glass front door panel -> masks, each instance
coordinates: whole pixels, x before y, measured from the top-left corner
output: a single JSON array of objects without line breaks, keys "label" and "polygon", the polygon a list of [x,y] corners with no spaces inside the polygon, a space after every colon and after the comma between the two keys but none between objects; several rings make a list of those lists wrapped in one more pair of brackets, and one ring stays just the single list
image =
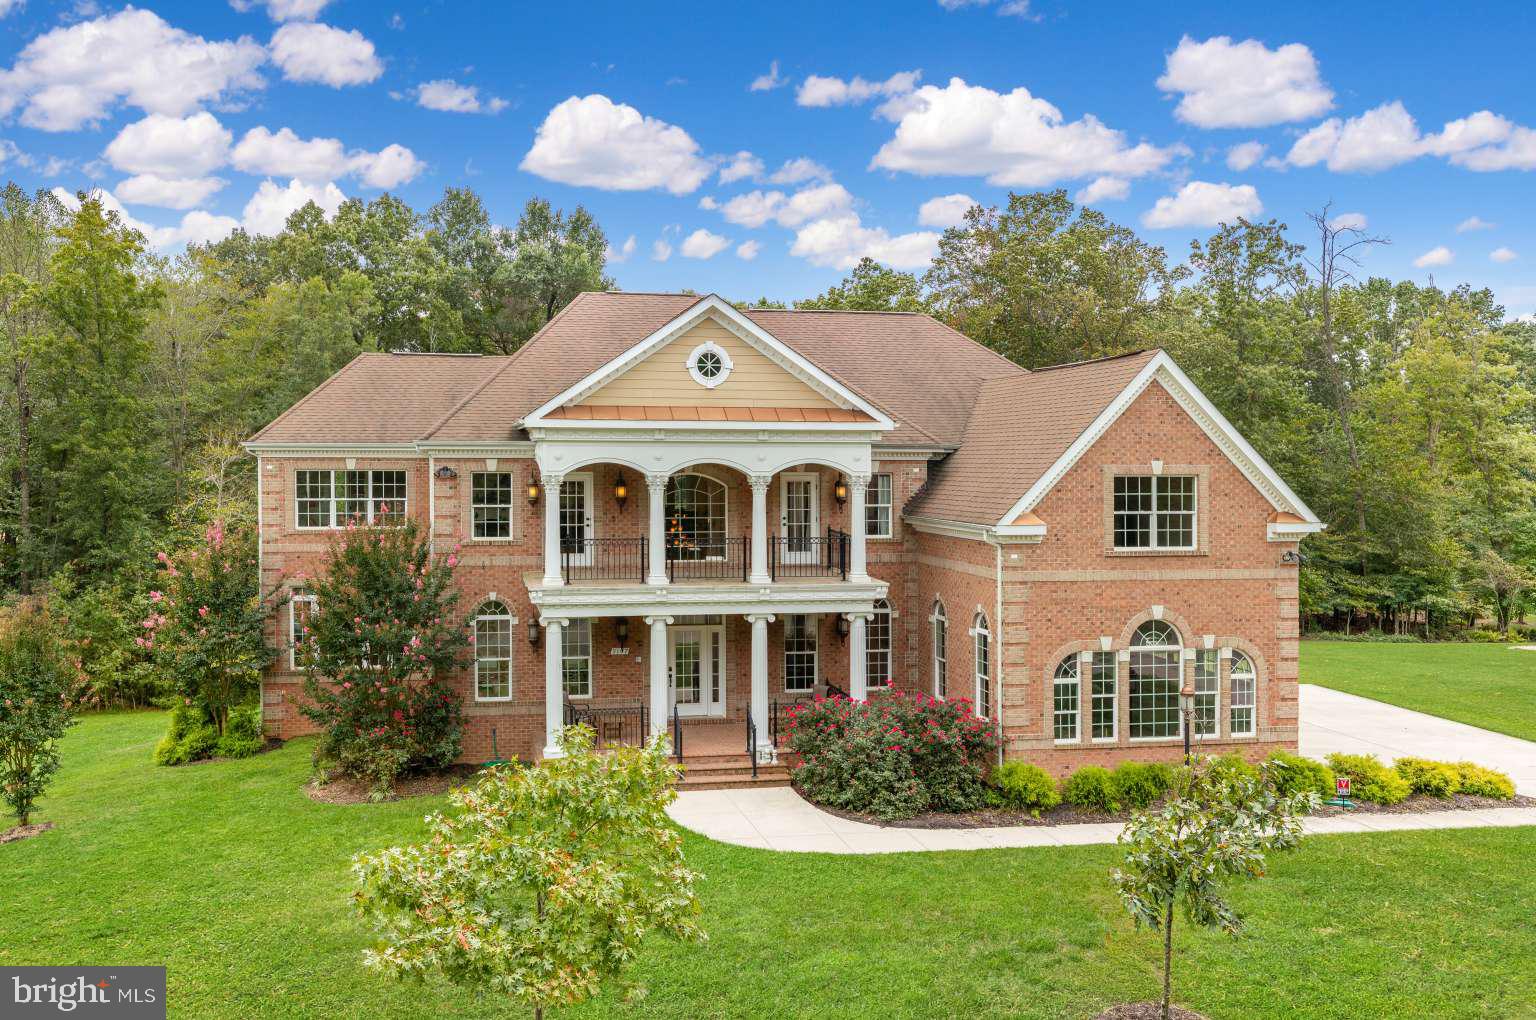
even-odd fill
[{"label": "glass front door panel", "polygon": [[590,495],[590,480],[585,478],[565,479],[560,486],[558,514],[561,552],[570,556],[572,563],[585,564],[590,553],[588,541],[591,536]]},{"label": "glass front door panel", "polygon": [[673,646],[673,671],[676,702],[680,709],[701,707],[704,695],[704,669],[702,636],[697,632],[679,632],[676,637]]},{"label": "glass front door panel", "polygon": [[812,477],[792,477],[784,479],[783,496],[783,524],[785,540],[785,559],[790,562],[812,562],[815,557],[815,541],[819,527],[816,496],[816,479]]}]

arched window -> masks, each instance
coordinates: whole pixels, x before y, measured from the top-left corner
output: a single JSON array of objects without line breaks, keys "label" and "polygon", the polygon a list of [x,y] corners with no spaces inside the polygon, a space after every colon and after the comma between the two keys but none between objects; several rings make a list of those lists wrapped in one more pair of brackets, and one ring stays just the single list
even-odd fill
[{"label": "arched window", "polygon": [[1153,620],[1142,624],[1134,634],[1130,651],[1129,702],[1129,734],[1132,739],[1154,739],[1179,737],[1181,730],[1178,696],[1181,685],[1182,650],[1178,632],[1166,622]]},{"label": "arched window", "polygon": [[991,706],[991,667],[990,632],[986,615],[978,612],[974,618],[973,629],[973,657],[976,713],[983,718],[989,717]]},{"label": "arched window", "polygon": [[506,605],[496,600],[488,600],[479,607],[474,621],[475,655],[475,679],[476,701],[510,700],[512,696],[512,617]]},{"label": "arched window", "polygon": [[1079,737],[1080,689],[1080,656],[1074,653],[1063,659],[1056,668],[1053,687],[1053,736],[1057,742],[1076,742]]},{"label": "arched window", "polygon": [[873,689],[890,687],[892,674],[892,632],[891,628],[892,612],[890,605],[886,600],[876,600],[873,605],[874,614],[868,624],[866,636],[866,676],[868,688]]},{"label": "arched window", "polygon": [[1242,652],[1233,651],[1230,669],[1230,711],[1229,732],[1231,736],[1253,736],[1256,729],[1256,672],[1250,658]]},{"label": "arched window", "polygon": [[665,495],[666,537],[666,557],[670,560],[690,561],[723,558],[725,554],[727,488],[724,483],[700,474],[678,474],[669,479]]},{"label": "arched window", "polygon": [[947,694],[947,619],[942,602],[935,601],[931,619],[933,692],[935,697],[944,698]]}]

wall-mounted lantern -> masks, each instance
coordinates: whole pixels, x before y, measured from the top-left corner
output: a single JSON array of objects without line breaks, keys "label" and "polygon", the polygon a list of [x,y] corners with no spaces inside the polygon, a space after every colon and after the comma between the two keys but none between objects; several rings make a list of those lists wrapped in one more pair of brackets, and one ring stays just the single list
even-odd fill
[{"label": "wall-mounted lantern", "polygon": [[530,619],[527,625],[529,645],[535,646],[539,645],[541,628],[537,619]]},{"label": "wall-mounted lantern", "polygon": [[836,618],[835,630],[840,642],[845,642],[849,633],[850,625],[848,618],[840,613]]},{"label": "wall-mounted lantern", "polygon": [[840,507],[846,503],[848,498],[848,485],[843,477],[840,473],[834,484],[833,491],[834,498]]},{"label": "wall-mounted lantern", "polygon": [[614,627],[616,640],[619,648],[628,648],[629,630],[628,619],[624,617],[620,617],[616,619]]},{"label": "wall-mounted lantern", "polygon": [[439,480],[448,480],[456,478],[457,474],[456,470],[446,464],[436,468],[435,475]]},{"label": "wall-mounted lantern", "polygon": [[624,510],[628,497],[628,491],[627,482],[621,470],[615,482],[614,489],[614,497],[621,512]]},{"label": "wall-mounted lantern", "polygon": [[537,477],[531,476],[527,486],[527,499],[530,506],[536,505],[540,497],[540,484]]}]

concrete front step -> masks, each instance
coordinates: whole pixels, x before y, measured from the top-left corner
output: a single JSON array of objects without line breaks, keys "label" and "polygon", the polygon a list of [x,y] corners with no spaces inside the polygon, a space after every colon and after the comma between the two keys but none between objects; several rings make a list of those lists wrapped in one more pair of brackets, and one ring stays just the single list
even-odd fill
[{"label": "concrete front step", "polygon": [[678,783],[679,791],[777,786],[789,786],[789,768],[782,764],[758,764],[756,777],[753,776],[750,758],[746,754],[713,756],[695,759],[684,758],[684,772]]}]

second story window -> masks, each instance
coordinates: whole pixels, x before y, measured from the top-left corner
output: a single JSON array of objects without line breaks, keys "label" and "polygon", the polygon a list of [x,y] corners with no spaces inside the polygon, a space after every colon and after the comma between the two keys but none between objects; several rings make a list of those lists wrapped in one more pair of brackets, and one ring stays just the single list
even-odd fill
[{"label": "second story window", "polygon": [[513,477],[510,472],[473,472],[471,479],[471,492],[472,538],[482,540],[512,539],[512,511]]},{"label": "second story window", "polygon": [[407,510],[406,472],[402,470],[300,470],[295,472],[295,500],[296,526],[301,529],[322,529],[343,527],[351,520],[371,524],[401,523],[405,518]]},{"label": "second story window", "polygon": [[866,495],[866,538],[892,538],[893,488],[891,474],[875,474],[871,478]]},{"label": "second story window", "polygon": [[679,474],[668,481],[665,497],[666,555],[668,559],[689,561],[722,558],[726,555],[727,499],[726,485],[716,480],[699,474]]},{"label": "second story window", "polygon": [[1113,481],[1113,545],[1116,550],[1187,550],[1196,548],[1196,481],[1194,476],[1135,475],[1115,477]]}]

